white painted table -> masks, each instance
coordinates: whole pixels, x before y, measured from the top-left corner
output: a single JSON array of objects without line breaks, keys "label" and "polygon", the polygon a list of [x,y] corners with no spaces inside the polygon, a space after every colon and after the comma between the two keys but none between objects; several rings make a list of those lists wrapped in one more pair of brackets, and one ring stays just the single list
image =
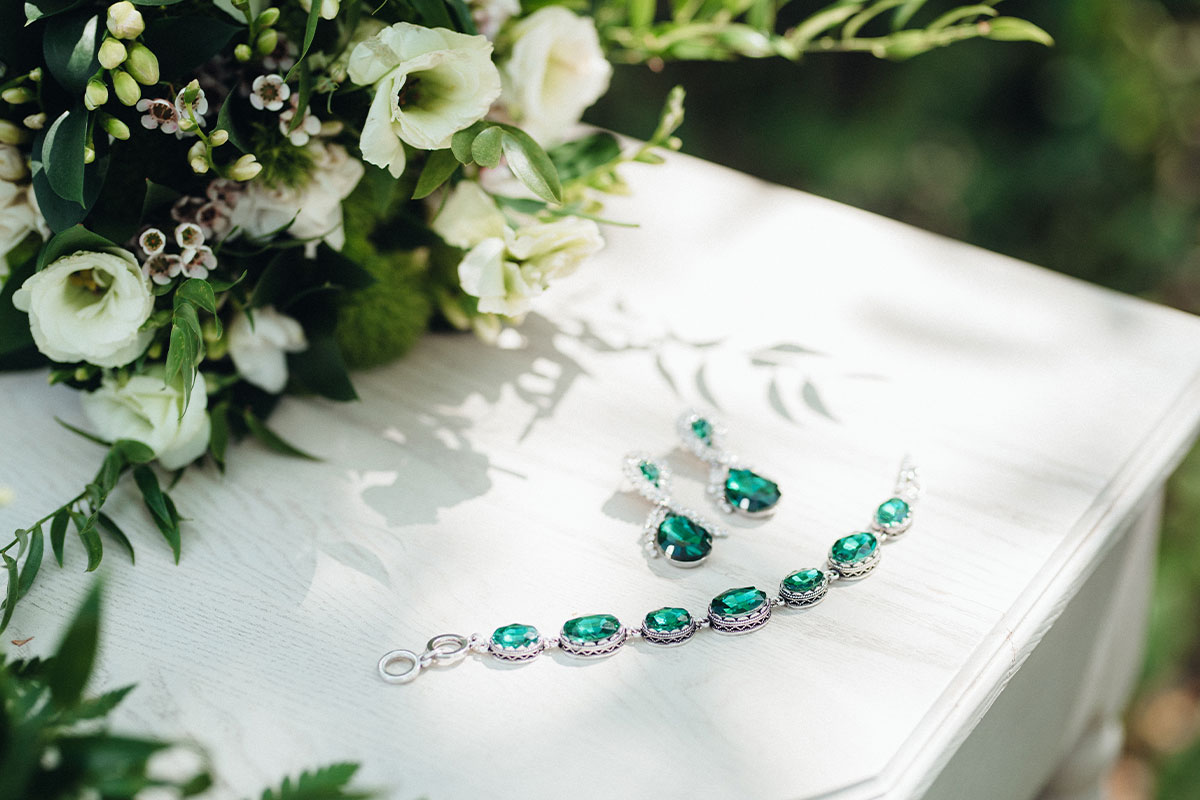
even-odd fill
[{"label": "white painted table", "polygon": [[[610,205],[612,218],[643,221],[640,230],[611,229],[609,249],[582,273],[554,288],[523,328],[524,346],[494,350],[467,336],[430,336],[404,362],[359,376],[359,404],[287,400],[272,423],[325,462],[287,461],[249,443],[234,450],[224,479],[211,469],[190,472],[175,492],[187,525],[182,565],[176,568],[129,490],[112,510],[138,544],[138,566],[107,558],[108,616],[98,684],[139,683],[117,722],[172,737],[193,737],[211,748],[221,780],[214,797],[245,797],[285,772],[344,758],[364,761],[363,779],[397,798],[565,797],[812,798],[1032,798],[1062,764],[1053,797],[1089,797],[1120,735],[1115,723],[1139,661],[1160,486],[1194,435],[1200,411],[1200,321],[828,202],[678,156],[665,167],[630,171],[636,195]],[[656,651],[640,641],[602,663],[576,663],[559,654],[516,668],[476,659],[396,687],[377,678],[375,662],[386,649],[419,646],[434,633],[485,631],[518,619],[552,633],[571,615],[607,611],[635,624],[647,610],[673,603],[699,611],[719,590],[753,583],[771,590],[788,571],[821,562],[832,539],[858,527],[887,492],[904,451],[919,455],[927,490],[914,531],[887,548],[879,570],[807,612],[781,612],[762,631],[731,639],[704,632],[682,648]],[[672,420],[686,404],[718,406],[732,426],[731,445],[780,483],[786,497],[772,522],[739,524],[705,567],[684,572],[642,559],[637,546],[646,503],[618,490],[620,457],[633,448],[671,457],[683,499],[703,504],[701,465],[673,448]],[[0,378],[2,481],[19,496],[0,518],[11,529],[76,492],[94,470],[96,450],[55,425],[51,415],[80,420],[75,395],[35,374]],[[64,572],[48,567],[5,638],[35,638],[18,653],[46,653],[86,585],[77,545]]]}]

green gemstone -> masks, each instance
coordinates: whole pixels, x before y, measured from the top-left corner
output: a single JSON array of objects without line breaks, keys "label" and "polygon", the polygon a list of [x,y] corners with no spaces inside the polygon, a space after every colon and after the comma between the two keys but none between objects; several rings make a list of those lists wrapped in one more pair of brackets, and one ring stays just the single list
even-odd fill
[{"label": "green gemstone", "polygon": [[516,649],[535,644],[539,638],[539,633],[535,627],[528,625],[514,623],[497,629],[493,634],[490,640],[497,646],[504,649]]},{"label": "green gemstone", "polygon": [[658,486],[658,482],[660,477],[660,469],[652,462],[643,461],[639,463],[639,469],[642,475],[653,485]]},{"label": "green gemstone", "polygon": [[591,644],[615,635],[620,629],[620,623],[616,617],[606,614],[584,616],[568,620],[563,626],[562,633],[565,638],[576,644]]},{"label": "green gemstone", "polygon": [[878,507],[875,517],[877,523],[882,527],[894,527],[902,524],[908,518],[911,511],[909,504],[900,498],[891,498]]},{"label": "green gemstone", "polygon": [[712,613],[722,616],[734,617],[751,613],[763,607],[768,602],[766,593],[753,587],[744,587],[727,590],[712,600],[710,607]]},{"label": "green gemstone", "polygon": [[725,500],[736,508],[749,513],[762,512],[775,506],[779,501],[781,494],[777,484],[748,469],[730,469],[727,474],[724,491]]},{"label": "green gemstone", "polygon": [[664,555],[671,560],[686,563],[697,562],[708,556],[712,549],[712,536],[707,530],[689,518],[675,514],[670,514],[658,526],[656,538],[657,546]]},{"label": "green gemstone", "polygon": [[645,617],[645,625],[647,629],[656,632],[667,633],[686,629],[692,625],[692,618],[687,610],[681,608],[665,607],[649,613]]},{"label": "green gemstone", "polygon": [[694,435],[707,445],[712,445],[713,428],[710,422],[703,418],[699,418],[691,422],[691,429]]},{"label": "green gemstone", "polygon": [[870,558],[876,551],[878,547],[878,541],[874,535],[868,532],[860,532],[843,537],[835,542],[831,550],[831,557],[834,561],[846,564],[857,564]]},{"label": "green gemstone", "polygon": [[822,586],[825,580],[824,574],[820,569],[810,568],[797,571],[790,574],[783,580],[783,586],[795,593],[800,594],[808,593],[818,589]]}]

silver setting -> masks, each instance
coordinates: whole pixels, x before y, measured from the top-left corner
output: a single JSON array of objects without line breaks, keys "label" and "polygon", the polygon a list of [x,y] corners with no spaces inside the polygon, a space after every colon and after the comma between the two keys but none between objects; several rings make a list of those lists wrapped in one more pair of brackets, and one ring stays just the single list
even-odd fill
[{"label": "silver setting", "polygon": [[878,510],[872,517],[869,527],[871,531],[890,539],[898,538],[911,528],[916,512],[912,502],[898,496],[887,499],[884,503],[897,498],[908,504],[908,512],[905,518],[897,523],[885,525],[880,523],[877,518]]},{"label": "silver setting", "polygon": [[820,602],[827,595],[831,582],[831,572],[824,570],[819,570],[822,575],[821,583],[813,589],[806,592],[796,592],[786,586],[785,581],[781,581],[779,591],[781,600],[789,606],[795,608],[810,607]]},{"label": "silver setting", "polygon": [[919,470],[911,454],[905,454],[896,481],[893,494],[909,503],[910,508],[919,500],[923,493],[923,487]]},{"label": "silver setting", "polygon": [[518,647],[506,647],[499,644],[489,637],[487,644],[487,652],[500,660],[510,662],[523,662],[532,660],[539,656],[546,647],[545,639],[539,636],[537,640]]},{"label": "silver setting", "polygon": [[774,605],[769,595],[763,604],[758,608],[746,614],[733,616],[715,613],[710,602],[708,614],[709,624],[713,631],[724,634],[742,634],[758,629],[769,621]]},{"label": "silver setting", "polygon": [[693,568],[702,565],[711,555],[711,548],[708,554],[695,561],[681,561],[670,558],[659,546],[657,540],[658,528],[668,516],[675,515],[685,517],[708,532],[713,539],[728,537],[728,532],[687,508],[668,504],[658,504],[649,514],[644,525],[642,540],[644,548],[651,557],[662,558],[675,567],[685,569]]},{"label": "silver setting", "polygon": [[622,625],[615,634],[594,642],[580,643],[571,641],[564,631],[560,631],[558,639],[559,646],[562,650],[570,655],[583,658],[600,658],[609,656],[617,652],[624,644],[628,635],[627,629]]},{"label": "silver setting", "polygon": [[644,640],[657,646],[666,647],[678,646],[691,639],[700,628],[700,623],[689,613],[690,623],[686,626],[678,630],[665,632],[653,630],[643,621],[639,633]]},{"label": "silver setting", "polygon": [[[705,461],[711,463],[719,463],[727,456],[723,451],[723,444],[727,430],[723,423],[714,415],[706,413],[701,413],[693,409],[688,409],[677,420],[676,426],[677,434],[683,446],[695,455]],[[691,427],[693,423],[702,419],[706,420],[710,425],[712,431],[709,443],[706,443],[695,434]]]},{"label": "silver setting", "polygon": [[879,564],[882,552],[880,546],[884,543],[877,538],[877,545],[871,556],[864,560],[852,563],[835,559],[832,553],[832,545],[828,561],[829,569],[834,570],[844,579],[858,579],[866,576]]},{"label": "silver setting", "polygon": [[731,504],[725,494],[726,483],[729,471],[735,469],[752,471],[761,476],[754,467],[740,460],[737,456],[726,454],[720,462],[714,462],[710,463],[709,482],[707,488],[707,492],[721,510],[728,514],[736,513],[752,519],[767,519],[773,516],[782,498],[770,507],[757,511],[750,511]]}]

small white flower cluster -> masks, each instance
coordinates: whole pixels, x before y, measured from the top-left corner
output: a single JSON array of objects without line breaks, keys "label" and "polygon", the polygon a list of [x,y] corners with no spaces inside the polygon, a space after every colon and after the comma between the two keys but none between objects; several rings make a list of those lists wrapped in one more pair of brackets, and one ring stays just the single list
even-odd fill
[{"label": "small white flower cluster", "polygon": [[[194,89],[198,93],[196,99],[190,103],[186,102],[184,96],[187,88],[177,94],[175,100],[143,98],[137,101],[136,109],[143,114],[141,121],[142,126],[149,130],[159,129],[166,134],[175,134],[179,139],[194,134],[194,128],[197,124],[202,127],[206,124],[204,116],[209,111],[209,105],[203,89]],[[191,120],[194,115],[195,123]]]},{"label": "small white flower cluster", "polygon": [[199,226],[206,239],[216,241],[224,237],[232,228],[235,209],[246,191],[242,184],[232,180],[222,178],[211,181],[206,188],[204,197],[185,196],[176,201],[171,210],[172,219],[179,223],[189,222]]},{"label": "small white flower cluster", "polygon": [[138,239],[138,244],[144,257],[141,269],[144,275],[155,283],[164,285],[181,275],[190,278],[205,279],[218,262],[211,248],[205,244],[206,236],[198,224],[187,222],[175,226],[174,241],[180,253],[167,253],[169,242],[166,236],[160,229],[151,227],[142,232]]},{"label": "small white flower cluster", "polygon": [[341,131],[340,125],[326,129],[321,120],[311,113],[311,106],[306,106],[300,120],[293,129],[293,124],[299,109],[299,98],[284,81],[280,74],[263,74],[253,79],[249,100],[250,104],[259,111],[279,112],[278,126],[280,131],[294,146],[302,147],[308,144],[312,138],[326,132],[329,136]]}]

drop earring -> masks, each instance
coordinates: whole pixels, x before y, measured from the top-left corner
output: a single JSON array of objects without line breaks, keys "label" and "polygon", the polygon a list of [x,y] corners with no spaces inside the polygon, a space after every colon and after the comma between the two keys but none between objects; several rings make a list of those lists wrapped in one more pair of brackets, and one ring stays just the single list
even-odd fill
[{"label": "drop earring", "polygon": [[677,433],[685,448],[710,465],[708,492],[720,508],[727,513],[739,513],[752,518],[766,518],[773,514],[781,497],[778,484],[759,474],[737,456],[723,450],[726,428],[712,416],[689,410],[680,416],[677,422]]},{"label": "drop earring", "polygon": [[674,567],[691,568],[701,565],[711,555],[713,538],[723,538],[728,534],[719,527],[705,520],[695,513],[676,504],[670,495],[671,474],[668,467],[644,454],[637,453],[626,456],[623,463],[624,475],[639,493],[655,505],[644,524],[643,547],[651,558],[663,557]]}]

